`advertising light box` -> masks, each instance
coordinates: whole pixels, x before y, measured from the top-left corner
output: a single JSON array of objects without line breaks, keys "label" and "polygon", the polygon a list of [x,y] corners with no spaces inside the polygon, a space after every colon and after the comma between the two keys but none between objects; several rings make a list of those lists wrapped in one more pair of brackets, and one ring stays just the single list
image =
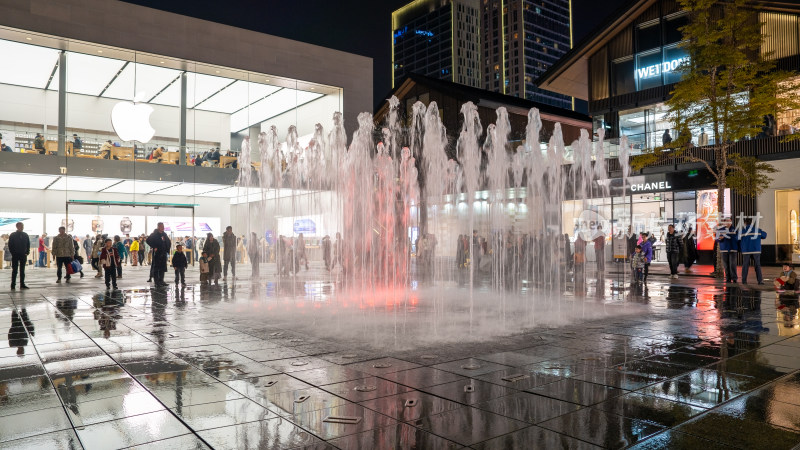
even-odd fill
[{"label": "advertising light box", "polygon": [[39,213],[26,213],[4,212],[0,212],[0,234],[9,234],[16,231],[16,223],[21,221],[24,225],[24,231],[30,235],[39,235],[43,230],[43,214]]}]

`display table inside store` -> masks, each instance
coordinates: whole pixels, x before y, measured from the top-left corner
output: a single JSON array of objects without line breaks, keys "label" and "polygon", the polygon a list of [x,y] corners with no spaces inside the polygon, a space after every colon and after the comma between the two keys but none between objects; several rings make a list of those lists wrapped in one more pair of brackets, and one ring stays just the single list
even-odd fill
[{"label": "display table inside store", "polygon": [[220,156],[220,158],[219,167],[224,168],[228,167],[231,164],[236,161],[237,161],[238,157],[234,156]]}]

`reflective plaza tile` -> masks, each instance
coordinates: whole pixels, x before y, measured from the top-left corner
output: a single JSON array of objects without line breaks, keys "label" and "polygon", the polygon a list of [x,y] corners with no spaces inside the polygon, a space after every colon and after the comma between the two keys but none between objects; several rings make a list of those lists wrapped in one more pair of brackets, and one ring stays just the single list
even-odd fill
[{"label": "reflective plaza tile", "polygon": [[408,386],[415,389],[419,389],[466,379],[465,377],[449,372],[429,367],[421,367],[412,369],[380,375],[380,377],[392,381]]},{"label": "reflective plaza tile", "polygon": [[289,419],[298,426],[310,431],[316,436],[324,440],[329,440],[378,428],[384,428],[398,423],[396,420],[355,404],[346,404],[340,406],[294,415]]},{"label": "reflective plaza tile", "polygon": [[159,411],[91,425],[76,430],[84,447],[94,449],[112,449],[128,447],[187,434],[191,432],[168,411]]},{"label": "reflective plaza tile", "polygon": [[196,404],[189,406],[176,406],[170,410],[190,427],[194,430],[203,430],[274,418],[278,416],[261,405],[249,399],[242,398],[217,402]]},{"label": "reflective plaza tile", "polygon": [[714,441],[697,436],[673,430],[667,430],[630,447],[631,449],[642,450],[671,449],[692,449],[715,450],[728,450],[734,448]]},{"label": "reflective plaza tile", "polygon": [[488,401],[501,396],[509,395],[517,391],[516,390],[483,381],[471,379],[466,379],[462,380],[423,388],[419,390],[456,402],[469,405]]},{"label": "reflective plaza tile", "polygon": [[[53,389],[48,379],[46,389],[40,389],[8,395],[0,396],[0,417],[44,409],[60,407],[61,403],[58,396]],[[35,378],[29,378],[20,380],[36,380]],[[38,380],[35,384],[39,385]]]},{"label": "reflective plaza tile", "polygon": [[298,427],[285,418],[275,417],[275,418],[210,429],[202,430],[198,434],[215,449],[242,449],[246,448],[269,449],[285,449],[325,444],[310,433]]},{"label": "reflective plaza tile", "polygon": [[272,393],[267,396],[265,401],[255,400],[265,405],[274,412],[282,416],[291,416],[313,411],[344,405],[350,403],[343,398],[320,388],[311,387],[298,389],[277,393]]},{"label": "reflective plaza tile", "polygon": [[476,376],[475,379],[492,383],[518,390],[524,390],[551,383],[561,379],[561,376],[533,371],[525,368],[510,368],[488,373],[480,376]]},{"label": "reflective plaza tile", "polygon": [[65,402],[64,404],[72,422],[76,426],[82,426],[144,414],[164,410],[164,405],[148,392],[140,391],[117,397],[107,397],[90,401]]},{"label": "reflective plaza tile", "polygon": [[0,419],[2,426],[0,426],[0,443],[56,431],[67,430],[71,429],[71,425],[68,419],[63,407],[59,406],[58,407],[36,410],[13,415],[5,416]]},{"label": "reflective plaza tile", "polygon": [[468,358],[440,364],[433,366],[434,368],[447,371],[469,377],[482,375],[487,373],[510,368],[510,366],[502,364],[495,363],[474,358]]},{"label": "reflective plaza tile", "polygon": [[329,443],[343,450],[378,449],[425,449],[438,450],[461,449],[462,445],[448,440],[406,424],[396,424],[387,427],[374,429],[360,433],[330,440]]},{"label": "reflective plaza tile", "polygon": [[204,450],[209,448],[203,441],[193,434],[187,434],[179,436],[165,439],[137,445],[134,448],[138,450]]},{"label": "reflective plaza tile", "polygon": [[638,393],[630,393],[610,399],[596,405],[594,407],[614,414],[630,418],[648,421],[667,428],[675,426],[705,411],[705,409],[685,403],[681,403],[659,397],[645,395]]},{"label": "reflective plaza tile", "polygon": [[800,441],[800,407],[751,394],[736,399],[697,417],[675,428],[675,431],[690,434],[731,446],[752,449],[794,448]]},{"label": "reflective plaza tile", "polygon": [[348,364],[346,367],[370,374],[379,376],[382,375],[416,368],[421,366],[419,364],[394,358],[388,358],[372,359],[356,363]]},{"label": "reflective plaza tile", "polygon": [[348,366],[333,365],[314,369],[296,371],[292,372],[291,376],[310,384],[319,385],[323,385],[343,382],[365,378],[371,375]]},{"label": "reflective plaza tile", "polygon": [[0,442],[0,449],[29,450],[39,450],[43,449],[62,450],[72,450],[82,448],[77,435],[72,429],[64,429],[64,430],[42,434],[6,442]]},{"label": "reflective plaza tile", "polygon": [[467,446],[484,440],[493,438],[529,426],[524,422],[468,406],[421,418],[410,422],[414,426],[423,430]]},{"label": "reflective plaza tile", "polygon": [[586,442],[536,426],[529,426],[529,427],[488,440],[480,443],[474,444],[470,447],[479,450],[495,450],[518,449],[550,449],[591,450],[603,448]]},{"label": "reflective plaza tile", "polygon": [[206,384],[186,384],[171,382],[173,383],[160,383],[156,385],[147,386],[147,390],[155,396],[161,402],[169,408],[183,407],[207,403],[219,402],[243,398],[243,395],[223,383],[217,382]]},{"label": "reflective plaza tile", "polygon": [[699,369],[677,377],[650,385],[638,391],[644,394],[664,398],[705,408],[710,408],[754,389],[764,384],[765,380],[746,375],[742,375],[710,369]]},{"label": "reflective plaza tile", "polygon": [[380,378],[376,377],[369,377],[362,379],[320,386],[320,388],[353,402],[360,402],[377,398],[384,397],[410,391],[409,387]]},{"label": "reflective plaza tile", "polygon": [[584,408],[575,412],[564,415],[539,424],[539,426],[606,448],[624,448],[634,444],[664,429],[649,422],[608,413],[594,408]]},{"label": "reflective plaza tile", "polygon": [[528,389],[527,392],[568,402],[586,406],[596,404],[611,398],[622,395],[627,392],[621,389],[615,387],[592,383],[572,378],[566,378],[555,382]]},{"label": "reflective plaza tile", "polygon": [[496,413],[501,415],[533,424],[542,422],[561,415],[580,409],[580,405],[537,395],[527,392],[518,392],[513,394],[485,402],[472,405],[473,407]]},{"label": "reflective plaza tile", "polygon": [[460,408],[464,405],[443,398],[417,391],[409,391],[404,393],[361,402],[362,406],[401,421],[405,422],[410,421],[449,410]]}]

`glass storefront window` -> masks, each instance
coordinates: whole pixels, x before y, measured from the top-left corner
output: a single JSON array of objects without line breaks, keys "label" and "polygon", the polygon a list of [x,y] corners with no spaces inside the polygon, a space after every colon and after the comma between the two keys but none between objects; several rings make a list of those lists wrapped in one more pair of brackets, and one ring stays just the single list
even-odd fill
[{"label": "glass storefront window", "polygon": [[636,91],[634,59],[631,57],[623,59],[614,61],[612,64],[612,75],[614,90],[613,89],[614,95],[621,95],[634,92]]},{"label": "glass storefront window", "polygon": [[[800,132],[800,126],[798,123],[800,120],[800,110],[780,111],[776,116],[777,130],[776,129],[777,134],[783,136],[793,134]],[[786,82],[791,86],[792,85],[797,86],[800,81],[800,77],[796,77]],[[796,95],[800,94],[800,92],[795,91],[794,94]]]},{"label": "glass storefront window", "polygon": [[664,79],[664,84],[676,83],[680,81],[683,73],[680,68],[688,56],[685,49],[682,48],[677,45],[674,45],[663,48],[663,58],[662,71]]},{"label": "glass storefront window", "polygon": [[775,192],[776,230],[777,260],[783,262],[797,261],[800,260],[800,223],[798,217],[800,213],[800,190],[778,190]]},{"label": "glass storefront window", "polygon": [[[657,104],[651,106],[622,111],[619,114],[620,135],[627,136],[635,151],[639,152],[644,149],[653,148],[663,144],[664,131],[671,128],[670,124],[666,119],[666,107],[662,104]],[[671,133],[670,137],[675,138]]]},{"label": "glass storefront window", "polygon": [[683,35],[679,28],[681,28],[688,24],[688,15],[684,13],[678,13],[678,14],[666,17],[664,21],[664,29],[665,45],[676,43],[683,40]]},{"label": "glass storefront window", "polygon": [[637,50],[641,52],[653,49],[659,47],[661,44],[661,29],[659,20],[655,20],[638,26],[636,29]]},{"label": "glass storefront window", "polygon": [[662,85],[662,55],[661,51],[653,51],[636,55],[636,68],[635,72],[638,90],[644,90]]}]

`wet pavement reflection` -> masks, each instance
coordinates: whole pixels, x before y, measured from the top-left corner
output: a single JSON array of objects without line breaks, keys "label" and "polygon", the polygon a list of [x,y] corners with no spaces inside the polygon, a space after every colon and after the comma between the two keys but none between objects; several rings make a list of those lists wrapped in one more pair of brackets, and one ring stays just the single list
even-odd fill
[{"label": "wet pavement reflection", "polygon": [[436,335],[425,315],[442,305],[426,305],[423,293],[407,311],[359,297],[338,305],[325,299],[335,289],[324,280],[271,283],[243,281],[217,287],[193,286],[153,290],[134,282],[108,295],[75,283],[66,291],[38,287],[34,276],[31,291],[0,295],[0,322],[8,325],[7,344],[0,348],[0,448],[100,449],[133,447],[158,449],[235,448],[381,449],[386,448],[450,449],[607,448],[792,448],[800,443],[800,322],[796,296],[704,282],[658,283],[630,289],[612,280],[588,282],[584,296],[566,299],[559,321],[472,335],[461,314],[447,331],[462,330],[459,336]]}]

